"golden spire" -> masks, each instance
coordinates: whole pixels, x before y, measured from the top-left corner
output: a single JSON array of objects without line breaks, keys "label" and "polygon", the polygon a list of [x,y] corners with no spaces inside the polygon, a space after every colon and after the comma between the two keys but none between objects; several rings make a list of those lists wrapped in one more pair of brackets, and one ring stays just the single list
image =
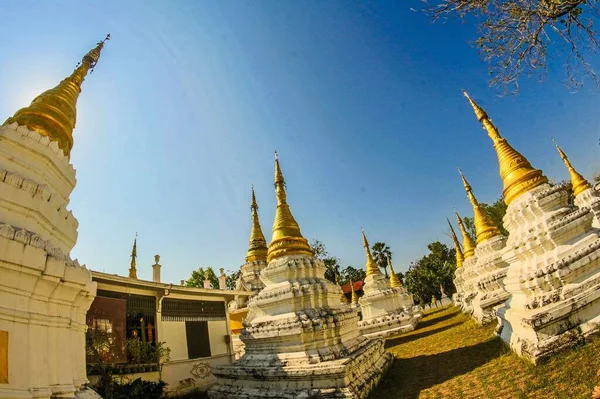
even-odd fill
[{"label": "golden spire", "polygon": [[267,257],[267,252],[268,250],[265,238],[260,225],[258,213],[258,207],[255,196],[254,188],[252,187],[251,201],[252,221],[251,235],[249,242],[249,247],[245,259],[246,262],[261,261],[266,261]]},{"label": "golden spire", "polygon": [[455,209],[456,218],[463,236],[464,260],[474,255],[475,245],[472,240],[467,231],[460,216]]},{"label": "golden spire", "polygon": [[275,187],[277,199],[277,206],[272,231],[272,239],[268,248],[268,262],[283,256],[294,255],[300,255],[313,256],[313,253],[307,241],[302,235],[298,224],[292,214],[286,201],[285,183],[279,162],[277,152],[275,152]]},{"label": "golden spire", "polygon": [[390,257],[387,257],[388,263],[390,270],[390,287],[393,288],[401,287],[402,285],[401,281],[400,280],[394,271],[391,259]]},{"label": "golden spire", "polygon": [[351,279],[350,283],[351,287],[351,301],[353,304],[357,304],[359,299],[357,294],[354,288],[354,283]]},{"label": "golden spire", "polygon": [[363,242],[364,249],[365,247],[367,261],[366,266],[366,277],[373,275],[382,274],[378,266],[374,260],[372,256],[366,236],[364,232],[361,227]]},{"label": "golden spire", "polygon": [[451,223],[450,223],[449,219],[447,219],[451,232],[452,239],[455,247],[456,257],[456,262],[457,268],[462,266],[464,261],[464,256],[461,248],[460,243],[453,228]]},{"label": "golden spire", "polygon": [[590,183],[580,174],[574,169],[566,155],[553,138],[552,140],[556,147],[558,151],[560,156],[569,172],[571,180],[572,187],[574,195],[577,196],[587,189],[591,188]]},{"label": "golden spire", "polygon": [[548,182],[548,180],[541,170],[534,169],[526,158],[512,147],[500,134],[485,111],[463,90],[463,93],[473,108],[477,118],[482,124],[491,139],[492,139],[499,163],[499,170],[500,176],[503,182],[503,195],[507,205],[523,194],[540,185]]},{"label": "golden spire", "polygon": [[76,106],[78,97],[81,90],[81,86],[88,72],[94,68],[98,61],[105,41],[110,40],[110,33],[104,40],[98,43],[96,47],[89,51],[75,69],[72,74],[63,80],[55,87],[46,91],[35,98],[30,105],[17,111],[14,116],[6,120],[5,125],[11,124],[15,122],[48,137],[51,141],[55,141],[68,157],[73,146],[73,131],[76,121]]},{"label": "golden spire", "polygon": [[474,222],[476,234],[476,240],[478,244],[490,238],[501,235],[501,233],[497,226],[495,226],[485,211],[482,209],[474,195],[471,187],[459,167],[458,169],[459,173],[462,179],[466,193],[473,208],[474,216]]},{"label": "golden spire", "polygon": [[129,272],[129,278],[137,279],[136,261],[137,255],[137,232],[136,234],[132,250],[131,257],[131,262]]}]

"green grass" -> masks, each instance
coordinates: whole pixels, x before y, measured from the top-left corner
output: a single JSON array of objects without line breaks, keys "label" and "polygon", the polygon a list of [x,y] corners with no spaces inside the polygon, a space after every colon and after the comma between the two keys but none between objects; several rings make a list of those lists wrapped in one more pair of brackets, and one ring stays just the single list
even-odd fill
[{"label": "green grass", "polygon": [[457,308],[452,306],[427,313],[414,331],[388,340],[386,349],[395,356],[395,361],[370,397],[379,399],[424,398],[511,398],[564,399],[590,398],[593,387],[600,383],[600,339],[596,338],[578,347],[559,354],[543,365],[533,366],[509,350],[502,341],[493,334],[495,325],[480,327],[470,317],[459,312]]}]

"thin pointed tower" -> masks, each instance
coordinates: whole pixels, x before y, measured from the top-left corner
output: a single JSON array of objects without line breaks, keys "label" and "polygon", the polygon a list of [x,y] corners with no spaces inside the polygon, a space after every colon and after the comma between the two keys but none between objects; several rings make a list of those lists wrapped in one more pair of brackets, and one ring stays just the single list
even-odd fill
[{"label": "thin pointed tower", "polygon": [[564,152],[559,146],[554,139],[552,139],[562,160],[569,173],[573,192],[575,205],[581,208],[586,207],[590,208],[594,216],[592,225],[596,228],[600,228],[600,192],[594,190],[591,184],[578,172],[577,172]]},{"label": "thin pointed tower", "polygon": [[137,232],[136,234],[132,248],[131,259],[128,278],[129,277],[130,278],[137,279],[137,271],[136,267],[137,253]]},{"label": "thin pointed tower", "polygon": [[341,288],[325,279],[325,265],[314,256],[290,210],[286,197],[284,177],[277,156],[275,162],[275,186],[277,205],[273,227],[273,236],[268,248],[268,264],[260,273],[265,286],[248,305],[249,310],[240,337],[245,346],[245,355],[232,364],[213,368],[213,373],[219,381],[207,391],[210,399],[241,398],[305,397],[363,397],[369,393],[390,363],[391,357],[385,352],[382,340],[369,340],[361,335],[357,325],[358,315],[348,304],[340,303]]},{"label": "thin pointed tower", "polygon": [[506,245],[506,238],[492,221],[487,213],[480,205],[473,192],[471,187],[462,171],[458,169],[465,191],[473,209],[473,215],[477,246],[476,251],[477,255],[476,263],[470,266],[475,273],[471,273],[473,292],[477,292],[472,301],[472,315],[478,323],[484,325],[496,320],[494,307],[503,303],[507,298],[507,294],[503,287],[508,265],[502,258],[502,251]]},{"label": "thin pointed tower", "polygon": [[543,172],[532,167],[529,161],[521,154],[512,147],[505,138],[503,138],[487,113],[463,90],[463,94],[467,98],[473,109],[477,118],[487,132],[493,143],[498,158],[499,166],[499,172],[504,186],[503,195],[507,206],[523,194],[541,185],[548,183],[547,177],[543,175]]},{"label": "thin pointed tower", "polygon": [[[492,139],[499,163],[500,174],[504,188],[503,192],[507,206],[503,224],[508,233],[505,247],[490,252],[508,264],[505,277],[502,283],[509,299],[495,310],[499,321],[499,336],[518,353],[536,363],[577,342],[582,333],[588,335],[600,331],[597,321],[600,317],[600,247],[599,229],[593,227],[594,212],[588,207],[573,208],[569,204],[569,191],[565,186],[549,184],[542,171],[533,168],[527,159],[508,144],[492,123],[486,112],[467,95],[477,117]],[[480,255],[491,250],[477,247],[477,271],[489,269]],[[575,188],[580,196],[587,190],[579,177],[575,176]],[[479,284],[488,283],[482,274]]]},{"label": "thin pointed tower", "polygon": [[359,324],[362,334],[368,337],[384,337],[402,332],[410,331],[414,329],[422,315],[421,307],[415,307],[412,295],[401,285],[396,275],[391,270],[391,277],[389,281],[380,270],[373,258],[365,232],[361,227],[362,239],[366,257],[366,275],[363,287],[363,295],[358,301],[362,314],[362,318]]},{"label": "thin pointed tower", "polygon": [[[71,193],[76,184],[75,171],[68,158],[73,145],[77,101],[84,78],[98,62],[106,38],[88,52],[72,73],[55,87],[37,96],[29,106],[19,110],[0,126],[0,249],[0,273],[4,281],[18,281],[19,291],[0,285],[0,295],[3,299],[0,308],[0,330],[8,335],[9,344],[4,354],[8,364],[7,382],[0,375],[0,397],[15,397],[32,396],[43,398],[72,394],[78,397],[88,397],[85,345],[86,314],[96,294],[96,287],[89,270],[71,258],[70,253],[77,240],[78,222],[68,208]],[[39,310],[20,306],[23,298],[34,298],[38,309],[53,308],[40,318]],[[37,320],[33,324],[15,322],[15,313],[22,320]]]},{"label": "thin pointed tower", "polygon": [[[252,185],[251,194],[251,229],[248,248],[245,259],[245,263],[240,267],[240,274],[236,283],[236,290],[252,291],[252,297],[265,287],[260,278],[260,273],[267,265],[267,256],[268,250],[265,238],[260,223],[258,212],[259,208],[256,199],[254,188]],[[243,320],[247,317],[248,309],[249,296],[237,296],[228,304],[230,322],[232,334],[232,343],[236,358],[240,358],[244,353],[244,345],[240,338],[240,334],[243,328]]]},{"label": "thin pointed tower", "polygon": [[71,75],[63,80],[55,87],[46,91],[35,98],[30,105],[17,111],[14,116],[7,119],[3,125],[16,123],[20,126],[26,126],[30,130],[36,131],[43,136],[47,137],[52,141],[56,141],[60,149],[64,152],[65,156],[69,156],[73,145],[73,132],[76,122],[76,107],[82,84],[89,71],[93,70],[98,61],[105,42],[111,38],[109,33],[105,39],[98,43],[96,47],[89,51],[82,59]]}]

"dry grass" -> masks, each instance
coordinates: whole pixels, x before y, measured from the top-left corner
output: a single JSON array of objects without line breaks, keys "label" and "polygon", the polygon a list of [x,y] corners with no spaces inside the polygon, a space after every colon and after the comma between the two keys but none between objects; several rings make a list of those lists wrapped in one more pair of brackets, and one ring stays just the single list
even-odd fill
[{"label": "dry grass", "polygon": [[470,317],[461,313],[453,306],[427,313],[416,330],[389,340],[385,345],[395,357],[393,365],[370,397],[379,399],[424,398],[510,398],[559,399],[590,398],[593,387],[600,383],[600,377],[597,373],[600,368],[600,339],[596,339],[558,355],[545,364],[536,367],[523,360],[509,350],[499,338],[493,337],[494,325],[483,327],[477,325]]}]

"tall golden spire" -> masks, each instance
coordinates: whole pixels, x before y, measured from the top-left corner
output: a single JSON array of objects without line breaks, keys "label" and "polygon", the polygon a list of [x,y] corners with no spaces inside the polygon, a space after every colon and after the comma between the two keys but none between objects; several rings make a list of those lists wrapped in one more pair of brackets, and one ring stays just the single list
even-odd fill
[{"label": "tall golden spire", "polygon": [[552,140],[556,147],[558,151],[560,156],[569,172],[571,180],[572,187],[574,195],[577,196],[586,190],[592,187],[590,183],[580,174],[574,169],[566,155],[553,138]]},{"label": "tall golden spire", "polygon": [[387,256],[388,263],[390,270],[390,287],[393,288],[397,288],[402,286],[402,284],[400,280],[394,271],[391,258]]},{"label": "tall golden spire", "polygon": [[255,196],[254,188],[252,187],[251,201],[252,221],[251,234],[249,242],[249,247],[245,259],[246,262],[261,261],[266,261],[268,249],[266,241],[260,225],[258,213],[258,207]]},{"label": "tall golden spire", "polygon": [[279,162],[277,152],[275,152],[275,187],[277,199],[277,206],[272,231],[272,239],[268,248],[268,262],[283,256],[294,255],[300,255],[313,256],[313,253],[307,241],[302,235],[298,224],[292,214],[286,201],[285,183]]},{"label": "tall golden spire", "polygon": [[504,185],[503,194],[507,205],[523,194],[540,185],[548,182],[548,180],[541,170],[534,169],[526,158],[512,147],[500,134],[485,111],[463,90],[463,93],[473,108],[477,118],[482,124],[491,139],[492,139],[499,163],[499,172]]},{"label": "tall golden spire", "polygon": [[456,262],[457,268],[462,266],[464,261],[464,256],[458,239],[452,225],[449,220],[448,218],[447,221],[450,228],[452,239],[455,247],[456,257]]},{"label": "tall golden spire", "polygon": [[137,255],[137,232],[136,234],[132,250],[131,257],[131,262],[129,272],[129,278],[137,279],[136,261]]},{"label": "tall golden spire", "polygon": [[351,303],[356,304],[358,303],[358,296],[354,288],[354,283],[351,279],[350,283],[351,289]]},{"label": "tall golden spire", "polygon": [[381,274],[381,272],[378,266],[374,260],[372,256],[366,236],[364,232],[365,231],[361,229],[362,233],[363,243],[364,249],[365,247],[367,261],[366,266],[366,275],[367,277],[373,275]]},{"label": "tall golden spire", "polygon": [[459,167],[458,170],[462,180],[466,193],[473,208],[474,216],[474,222],[476,233],[476,240],[478,244],[490,238],[501,235],[501,233],[497,226],[495,226],[485,211],[482,209],[474,195],[471,187]]},{"label": "tall golden spire", "polygon": [[96,47],[89,51],[75,69],[72,74],[63,80],[55,87],[46,91],[35,98],[30,105],[17,111],[14,116],[6,120],[5,125],[15,122],[48,137],[51,141],[55,141],[68,157],[73,146],[73,132],[76,122],[76,106],[78,97],[81,90],[81,86],[88,72],[94,68],[98,61],[105,41],[110,40],[110,33],[104,40],[98,43]]},{"label": "tall golden spire", "polygon": [[460,229],[462,233],[463,239],[464,259],[468,259],[470,257],[474,255],[475,245],[472,240],[467,231],[460,216],[455,209],[456,218]]}]

